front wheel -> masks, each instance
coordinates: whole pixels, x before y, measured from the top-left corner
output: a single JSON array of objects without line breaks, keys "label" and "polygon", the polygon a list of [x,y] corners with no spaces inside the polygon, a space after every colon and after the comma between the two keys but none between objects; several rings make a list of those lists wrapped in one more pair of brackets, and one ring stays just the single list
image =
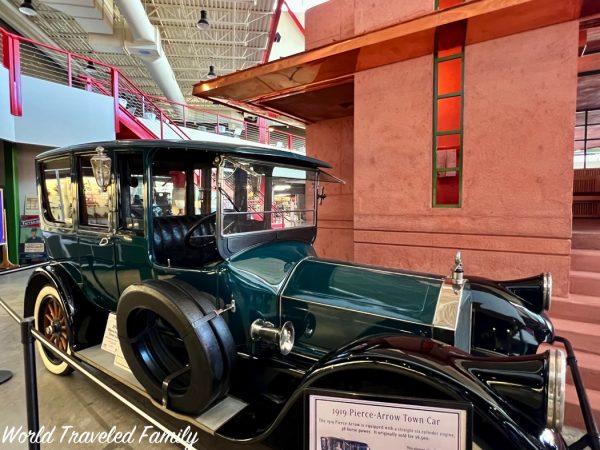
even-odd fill
[{"label": "front wheel", "polygon": [[[69,333],[67,315],[65,305],[58,292],[52,285],[46,285],[39,292],[36,298],[34,310],[34,323],[35,329],[44,335],[48,341],[49,341],[60,350],[65,352],[71,355],[71,348],[69,342]],[[51,372],[57,375],[67,375],[72,372],[72,368],[39,342],[35,342],[45,367]]]}]

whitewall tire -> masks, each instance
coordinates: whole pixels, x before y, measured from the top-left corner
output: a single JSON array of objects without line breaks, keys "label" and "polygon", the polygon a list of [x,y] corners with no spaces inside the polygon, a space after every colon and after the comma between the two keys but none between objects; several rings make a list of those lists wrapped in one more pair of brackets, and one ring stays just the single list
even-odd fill
[{"label": "whitewall tire", "polygon": [[[70,332],[65,304],[56,288],[50,285],[46,285],[39,292],[36,298],[34,310],[34,324],[35,328],[57,347],[69,354],[72,353],[69,341]],[[58,375],[69,375],[72,371],[71,367],[54,355],[39,342],[36,342],[37,348],[46,369],[52,373]]]}]

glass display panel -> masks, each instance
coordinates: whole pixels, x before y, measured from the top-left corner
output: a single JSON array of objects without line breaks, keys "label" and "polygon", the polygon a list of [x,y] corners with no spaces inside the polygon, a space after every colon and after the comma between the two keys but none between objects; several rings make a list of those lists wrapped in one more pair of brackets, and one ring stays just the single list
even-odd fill
[{"label": "glass display panel", "polygon": [[41,164],[41,169],[43,180],[43,191],[44,213],[46,219],[50,221],[72,225],[73,203],[71,180],[71,168],[70,157],[66,157],[50,161]]},{"label": "glass display panel", "polygon": [[226,161],[222,169],[220,188],[222,217],[222,231],[223,235],[311,226],[315,226],[315,196],[316,172],[308,170],[278,166],[266,163],[231,159]]},{"label": "glass display panel", "polygon": [[98,184],[94,176],[90,160],[92,156],[84,156],[80,158],[80,184],[81,188],[80,207],[80,224],[85,225],[99,227],[108,227],[109,223],[109,192],[102,189]]}]

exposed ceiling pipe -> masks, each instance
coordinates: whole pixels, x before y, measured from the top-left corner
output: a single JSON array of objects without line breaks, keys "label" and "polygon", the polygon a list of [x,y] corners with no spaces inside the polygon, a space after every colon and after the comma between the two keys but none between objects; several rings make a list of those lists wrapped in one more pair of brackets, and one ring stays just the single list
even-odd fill
[{"label": "exposed ceiling pipe", "polygon": [[126,21],[133,35],[133,43],[127,43],[127,49],[132,53],[141,58],[153,78],[167,99],[185,104],[185,98],[178,84],[172,68],[164,53],[160,40],[160,35],[156,27],[152,25],[140,0],[115,0],[115,3]]}]

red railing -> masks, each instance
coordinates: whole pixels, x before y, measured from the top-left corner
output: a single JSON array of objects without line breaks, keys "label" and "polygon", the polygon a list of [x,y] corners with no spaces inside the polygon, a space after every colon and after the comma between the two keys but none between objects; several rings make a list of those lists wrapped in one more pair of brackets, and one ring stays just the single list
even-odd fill
[{"label": "red railing", "polygon": [[[227,114],[215,113],[199,107],[182,104],[146,94],[142,91],[117,68],[86,56],[77,54],[10,33],[0,27],[0,54],[4,67],[8,69],[9,75],[10,110],[13,115],[22,116],[21,76],[25,75],[113,97],[114,101],[115,129],[118,134],[121,125],[120,116],[125,115],[136,120],[158,138],[175,138],[188,140],[191,136],[182,128],[191,128],[271,145],[277,148],[299,151],[304,151],[305,141],[303,137],[269,127],[262,118],[256,123],[248,122]],[[148,125],[158,120],[159,132],[154,132]]]},{"label": "red railing", "polygon": [[305,138],[267,125],[262,125],[258,123],[250,122],[226,114],[216,113],[195,105],[190,105],[171,101],[161,97],[152,96],[153,100],[178,124],[184,127],[236,137],[256,142],[261,142],[279,148],[300,151],[305,151]]}]

